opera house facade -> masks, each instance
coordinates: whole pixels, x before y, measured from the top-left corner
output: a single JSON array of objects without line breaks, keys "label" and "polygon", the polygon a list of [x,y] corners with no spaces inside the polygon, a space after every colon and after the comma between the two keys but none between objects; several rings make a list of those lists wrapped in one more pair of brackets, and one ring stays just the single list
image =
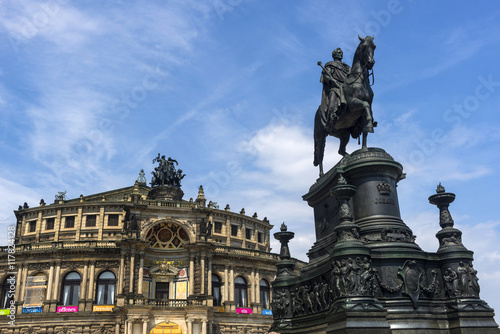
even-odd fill
[{"label": "opera house facade", "polygon": [[9,227],[9,244],[1,248],[0,260],[1,306],[1,333],[97,333],[101,334],[170,333],[266,333],[273,320],[270,304],[270,285],[275,277],[279,256],[270,252],[270,231],[273,227],[267,219],[258,219],[257,214],[246,215],[243,208],[240,212],[231,212],[229,205],[220,209],[216,203],[208,202],[200,185],[196,199],[184,200],[180,182],[183,177],[182,170],[175,170],[175,160],[158,156],[151,186],[147,185],[143,171],[133,186],[71,199],[60,193],[53,204],[46,204],[42,199],[38,207],[30,207],[26,204],[15,211],[16,224]]}]

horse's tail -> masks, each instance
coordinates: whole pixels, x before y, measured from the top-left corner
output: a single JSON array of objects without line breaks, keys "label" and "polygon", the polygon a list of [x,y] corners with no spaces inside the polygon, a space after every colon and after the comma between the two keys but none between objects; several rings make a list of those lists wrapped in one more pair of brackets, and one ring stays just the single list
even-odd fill
[{"label": "horse's tail", "polygon": [[319,106],[315,116],[314,127],[314,166],[317,166],[323,163],[325,145],[326,141],[327,133],[323,125],[321,117],[321,111]]}]

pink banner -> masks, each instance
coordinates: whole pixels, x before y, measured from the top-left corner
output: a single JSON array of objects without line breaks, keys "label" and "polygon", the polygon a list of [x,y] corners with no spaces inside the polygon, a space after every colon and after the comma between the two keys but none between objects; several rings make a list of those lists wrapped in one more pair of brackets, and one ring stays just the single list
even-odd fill
[{"label": "pink banner", "polygon": [[63,313],[78,312],[78,306],[60,306],[59,308],[58,306],[56,312],[59,313]]},{"label": "pink banner", "polygon": [[236,308],[236,313],[247,314],[252,314],[252,309],[248,308]]}]

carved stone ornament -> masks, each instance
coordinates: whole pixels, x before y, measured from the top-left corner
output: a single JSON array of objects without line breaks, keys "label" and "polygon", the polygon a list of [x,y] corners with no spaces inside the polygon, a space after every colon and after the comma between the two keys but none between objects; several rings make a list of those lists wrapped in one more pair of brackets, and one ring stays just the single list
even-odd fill
[{"label": "carved stone ornament", "polygon": [[107,328],[103,325],[100,326],[100,327],[92,332],[94,334],[111,334],[110,330],[106,329]]},{"label": "carved stone ornament", "polygon": [[409,296],[413,303],[415,310],[418,306],[418,302],[421,292],[421,282],[425,274],[422,268],[420,268],[416,261],[412,260],[406,260],[403,266],[399,268],[398,273],[403,279],[403,293]]},{"label": "carved stone ornament", "polygon": [[472,297],[479,298],[480,287],[478,281],[477,275],[477,271],[473,267],[472,263],[461,261],[457,265],[456,271],[449,267],[443,272],[443,279],[445,283],[445,288],[446,294],[450,297]]},{"label": "carved stone ornament", "polygon": [[380,195],[390,196],[388,195],[390,195],[392,191],[392,187],[387,183],[385,181],[381,181],[383,182],[377,185],[377,189]]},{"label": "carved stone ornament", "polygon": [[384,228],[381,232],[381,239],[384,241],[397,242],[401,242],[414,243],[416,238],[417,237],[413,236],[412,232],[405,229],[389,228]]},{"label": "carved stone ornament", "polygon": [[299,286],[294,292],[293,307],[293,312],[294,316],[310,314],[328,310],[331,304],[329,288],[328,284],[324,280],[313,282]]},{"label": "carved stone ornament", "polygon": [[273,315],[275,319],[287,318],[291,317],[291,310],[290,291],[287,289],[277,289],[273,291],[273,297],[271,307],[272,305]]},{"label": "carved stone ornament", "polygon": [[152,277],[160,279],[165,279],[172,278],[178,275],[179,271],[179,269],[171,265],[166,262],[165,258],[162,263],[159,265],[152,268],[151,267],[150,273]]},{"label": "carved stone ornament", "polygon": [[370,259],[366,257],[362,259],[358,257],[356,259],[350,258],[345,258],[338,260],[334,260],[332,266],[330,282],[331,287],[330,288],[333,294],[333,298],[336,299],[343,297],[362,296],[373,297],[374,277],[375,272],[372,268]]},{"label": "carved stone ornament", "polygon": [[69,328],[68,326],[64,326],[62,329],[57,332],[57,334],[71,334],[73,333]]},{"label": "carved stone ornament", "polygon": [[42,271],[48,269],[50,269],[50,264],[48,263],[31,263],[33,264],[29,264],[28,269],[31,270],[38,271]]}]

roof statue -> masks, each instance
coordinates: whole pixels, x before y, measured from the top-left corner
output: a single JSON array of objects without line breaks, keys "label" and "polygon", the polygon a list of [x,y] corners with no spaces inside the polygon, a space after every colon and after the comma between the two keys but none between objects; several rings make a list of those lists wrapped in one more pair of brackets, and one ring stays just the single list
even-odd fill
[{"label": "roof statue", "polygon": [[320,176],[323,175],[323,161],[326,138],[329,134],[340,139],[340,145],[338,153],[343,156],[347,155],[346,146],[351,136],[358,139],[363,134],[362,148],[366,148],[366,141],[367,133],[373,133],[376,124],[373,120],[372,108],[373,92],[371,88],[369,77],[374,75],[371,71],[375,63],[373,55],[376,47],[371,36],[363,38],[359,36],[360,43],[355,52],[353,60],[352,67],[342,62],[343,52],[339,47],[332,52],[333,61],[329,61],[323,66],[321,62],[317,62],[322,69],[320,81],[323,85],[321,103],[315,115],[314,128],[314,165],[319,166]]},{"label": "roof statue", "polygon": [[151,174],[153,175],[151,181],[151,189],[148,194],[147,199],[182,201],[183,193],[181,189],[181,180],[186,176],[183,173],[182,169],[176,169],[178,162],[170,157],[167,159],[165,155],[161,155],[158,152],[158,156],[154,158],[152,162],[153,164],[158,163],[158,165]]},{"label": "roof statue", "polygon": [[180,187],[182,178],[184,178],[185,174],[183,174],[181,169],[176,170],[174,163],[178,165],[178,162],[170,157],[167,159],[165,159],[165,155],[160,156],[159,152],[157,157],[153,159],[153,163],[158,162],[160,166],[155,167],[155,171],[150,173],[154,175],[153,176],[151,182],[151,187],[158,186],[169,185],[173,186]]}]

